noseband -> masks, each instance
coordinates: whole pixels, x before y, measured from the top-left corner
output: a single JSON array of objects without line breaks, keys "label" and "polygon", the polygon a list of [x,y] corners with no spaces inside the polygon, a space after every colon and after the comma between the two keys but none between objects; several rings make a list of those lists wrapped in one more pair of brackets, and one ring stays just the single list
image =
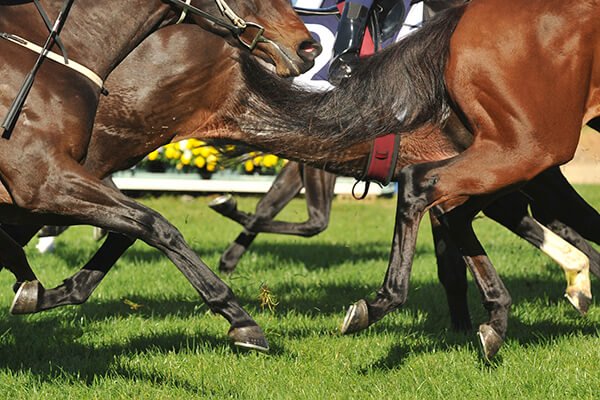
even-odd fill
[{"label": "noseband", "polygon": [[[242,46],[250,51],[254,50],[259,42],[269,42],[263,35],[265,28],[257,23],[246,21],[235,13],[224,0],[214,0],[222,15],[228,18],[230,22],[224,21],[190,4],[191,0],[165,0],[183,9],[182,16],[178,22],[182,21],[188,12],[199,16],[229,30],[235,38],[239,41]],[[248,28],[258,30],[250,42],[242,37]]]}]

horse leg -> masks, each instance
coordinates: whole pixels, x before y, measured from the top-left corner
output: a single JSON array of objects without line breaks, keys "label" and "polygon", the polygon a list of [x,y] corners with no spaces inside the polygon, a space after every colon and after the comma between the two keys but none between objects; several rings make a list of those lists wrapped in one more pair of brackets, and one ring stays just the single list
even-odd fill
[{"label": "horse leg", "polygon": [[[39,213],[64,216],[74,220],[118,232],[129,237],[139,239],[160,250],[173,262],[192,284],[210,310],[225,317],[231,324],[229,335],[236,345],[263,350],[268,350],[268,344],[261,329],[239,304],[230,288],[211,271],[189,247],[178,230],[159,214],[127,197],[118,191],[108,187],[85,171],[79,164],[72,162],[64,162],[60,169],[54,170],[63,172],[60,185],[45,185],[38,188],[51,188],[53,193],[39,192],[34,196],[25,198],[15,196],[26,209]],[[15,188],[22,187],[15,184]]]},{"label": "horse leg", "polygon": [[445,290],[450,314],[452,329],[459,331],[468,331],[472,329],[472,325],[467,300],[467,288],[468,284],[466,274],[466,265],[459,250],[445,228],[441,224],[437,215],[437,211],[434,207],[429,213],[431,222],[435,251],[437,264],[438,278],[442,284]]},{"label": "horse leg", "polygon": [[[514,142],[505,148],[504,144],[491,141],[475,141],[471,147],[455,157],[440,161],[411,165],[401,170],[398,177],[399,187],[395,234],[392,252],[385,279],[373,302],[361,301],[350,308],[342,327],[342,331],[349,332],[364,329],[404,303],[407,294],[408,282],[415,247],[418,224],[421,217],[428,208],[443,203],[446,208],[466,202],[470,197],[496,192],[508,186],[531,179],[549,166],[553,159],[528,155],[526,146],[513,148]],[[480,333],[486,338],[491,338],[486,354],[493,354],[495,345],[504,337],[506,330],[510,297],[473,233],[468,218],[470,212],[476,210],[476,202],[471,204],[465,211],[455,211],[456,228],[450,230],[463,233],[458,238],[461,251],[484,296],[484,302],[490,313],[489,323],[480,326]],[[475,175],[471,173],[473,165],[485,165],[486,169]],[[520,154],[521,148],[526,154]],[[478,202],[483,202],[481,195]]]},{"label": "horse leg", "polygon": [[327,228],[330,217],[331,206],[334,194],[334,188],[336,179],[335,175],[321,170],[306,166],[302,167],[302,183],[305,189],[308,219],[303,222],[297,222],[273,221],[273,219],[256,217],[245,227],[254,232],[276,233],[306,237],[311,237],[317,235]]},{"label": "horse leg", "polygon": [[25,253],[22,247],[10,234],[5,231],[5,226],[0,227],[0,264],[11,272],[15,277],[17,282],[16,287],[18,287],[22,282],[31,281],[37,281],[37,279],[27,260]]},{"label": "horse leg", "polygon": [[494,268],[485,251],[478,240],[473,230],[472,223],[473,218],[482,208],[482,204],[487,202],[486,196],[471,198],[465,203],[439,217],[461,250],[465,261],[471,272],[482,296],[484,308],[489,312],[489,320],[479,326],[478,335],[484,356],[488,359],[492,358],[497,352],[502,344],[507,331],[509,309],[511,305],[511,298],[506,288]]},{"label": "horse leg", "polygon": [[[328,225],[336,177],[332,174],[316,169],[289,162],[281,172],[270,189],[258,204],[254,216],[240,211],[229,201],[228,207],[220,207],[217,211],[242,224],[245,229],[228,248],[222,256],[220,263],[220,270],[227,272],[232,272],[242,256],[259,232],[276,233],[308,237],[313,236],[323,231]],[[272,220],[299,192],[304,185],[308,216],[307,222],[294,223]]]},{"label": "horse leg", "polygon": [[541,224],[530,216],[527,211],[529,201],[522,193],[513,192],[497,200],[484,209],[484,213],[492,219],[498,222],[548,255],[563,268],[567,281],[567,287],[565,295],[569,301],[580,313],[585,314],[591,303],[591,284],[589,278],[589,260],[585,254],[558,236],[551,230]]},{"label": "horse leg", "polygon": [[572,228],[587,240],[600,244],[600,214],[588,203],[581,197],[566,179],[558,167],[554,167],[542,173],[522,189],[533,198],[532,209],[535,213],[535,217],[542,223],[558,220]]},{"label": "horse leg", "polygon": [[232,196],[221,196],[209,203],[209,207],[221,214],[241,224],[245,228],[228,247],[222,255],[219,262],[219,270],[223,272],[230,273],[234,271],[241,258],[259,233],[248,230],[246,225],[256,218],[271,219],[276,215],[299,193],[303,186],[301,171],[302,166],[294,162],[288,162],[276,177],[272,185],[268,191],[258,203],[256,207],[256,211],[254,216],[244,212],[237,210],[237,204]]},{"label": "horse leg", "polygon": [[107,238],[91,259],[83,268],[72,276],[64,280],[62,284],[52,289],[45,289],[36,282],[28,282],[20,287],[21,294],[27,301],[21,300],[13,303],[10,312],[14,314],[25,314],[38,312],[61,306],[82,304],[88,299],[96,288],[119,258],[135,241],[127,236],[118,233],[110,232]]},{"label": "horse leg", "polygon": [[600,253],[587,243],[585,239],[600,244],[600,214],[579,195],[566,179],[559,168],[553,168],[539,175],[535,180],[526,185],[523,189],[533,200],[530,205],[533,216],[564,239],[578,248],[586,254],[590,261],[590,269],[593,274],[600,278]]}]

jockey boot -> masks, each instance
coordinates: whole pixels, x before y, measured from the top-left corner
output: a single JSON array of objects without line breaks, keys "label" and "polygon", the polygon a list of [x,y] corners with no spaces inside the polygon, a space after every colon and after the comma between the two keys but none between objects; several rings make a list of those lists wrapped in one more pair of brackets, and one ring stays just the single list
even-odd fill
[{"label": "jockey boot", "polygon": [[329,68],[329,80],[332,84],[337,85],[344,79],[349,77],[358,63],[359,59],[359,54],[368,20],[370,9],[358,3],[351,2],[347,2],[344,8],[339,22],[333,50],[333,59]]}]

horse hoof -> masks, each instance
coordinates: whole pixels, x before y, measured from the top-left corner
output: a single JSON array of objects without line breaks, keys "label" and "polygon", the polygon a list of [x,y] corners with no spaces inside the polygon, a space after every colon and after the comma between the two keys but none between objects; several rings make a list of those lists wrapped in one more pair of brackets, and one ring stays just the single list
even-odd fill
[{"label": "horse hoof", "polygon": [[347,334],[354,333],[365,329],[369,326],[369,322],[368,309],[366,301],[362,299],[352,305],[351,305],[343,321],[341,328],[341,334]]},{"label": "horse hoof", "polygon": [[269,351],[269,345],[260,326],[254,325],[255,326],[237,327],[231,328],[227,334],[235,346],[265,352]]},{"label": "horse hoof", "polygon": [[219,262],[219,267],[218,267],[220,272],[230,274],[234,272],[236,268],[236,264],[231,264],[226,262],[221,259]]},{"label": "horse hoof", "polygon": [[503,343],[503,339],[491,326],[486,324],[481,324],[477,334],[481,348],[482,353],[487,361],[491,360],[497,353]]},{"label": "horse hoof", "polygon": [[228,194],[227,195],[223,195],[216,198],[209,202],[208,206],[215,211],[222,215],[227,216],[237,209],[237,202],[232,195]]},{"label": "horse hoof", "polygon": [[565,293],[565,296],[571,304],[581,315],[585,315],[588,311],[592,301],[591,297],[587,296],[581,291],[578,291],[573,293]]},{"label": "horse hoof", "polygon": [[27,281],[21,284],[15,295],[14,299],[10,308],[10,313],[14,315],[23,314],[28,314],[37,312],[38,301],[41,293],[44,289],[40,282],[36,280],[32,281]]}]

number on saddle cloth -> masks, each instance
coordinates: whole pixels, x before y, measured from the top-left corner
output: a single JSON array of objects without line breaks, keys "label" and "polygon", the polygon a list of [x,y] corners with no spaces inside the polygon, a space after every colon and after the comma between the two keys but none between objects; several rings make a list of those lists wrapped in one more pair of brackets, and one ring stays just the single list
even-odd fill
[{"label": "number on saddle cloth", "polygon": [[[296,84],[317,90],[326,90],[332,87],[328,80],[328,66],[333,54],[333,48],[339,17],[334,15],[319,15],[317,16],[303,16],[302,18],[308,29],[321,44],[323,49],[322,53],[316,58],[314,67],[301,76],[294,79]],[[383,46],[397,40],[405,35],[421,22],[423,14],[422,2],[417,4],[411,8],[410,7],[411,0],[377,0],[375,5],[381,4],[386,10],[383,14],[383,28],[389,31],[381,37],[384,41]],[[340,11],[345,3],[334,0],[291,0],[294,6],[310,9],[324,8],[337,5]],[[370,33],[367,29],[361,50],[361,55],[373,54],[374,46]],[[391,22],[393,18],[400,18],[399,23]],[[395,26],[397,30],[391,35],[392,26]],[[410,13],[399,12],[410,8]],[[403,26],[405,20],[410,27]],[[365,0],[371,4],[373,0]]]}]

